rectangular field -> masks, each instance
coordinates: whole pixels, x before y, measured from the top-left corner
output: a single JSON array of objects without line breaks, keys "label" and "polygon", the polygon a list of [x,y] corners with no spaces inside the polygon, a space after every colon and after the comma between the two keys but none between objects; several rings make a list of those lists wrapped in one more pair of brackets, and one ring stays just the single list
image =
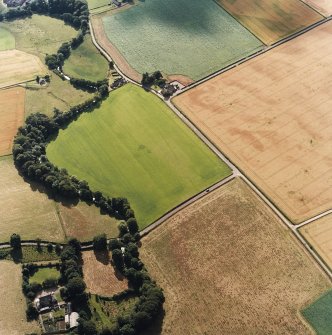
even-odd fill
[{"label": "rectangular field", "polygon": [[332,115],[331,111],[332,105],[330,88],[332,81],[332,22],[328,22],[305,34],[270,51],[242,65],[212,79],[178,96],[174,101],[181,110],[247,175],[264,191],[289,218],[295,222],[300,222],[330,208],[332,204],[332,168],[330,160],[332,153]]},{"label": "rectangular field", "polygon": [[319,254],[324,261],[328,264],[331,269],[332,267],[332,214],[331,214],[324,217],[301,228],[300,231],[306,239],[313,247]]},{"label": "rectangular field", "polygon": [[258,0],[254,1],[250,0],[217,0],[218,3],[237,19],[256,36],[266,44],[271,44],[318,21],[322,20],[323,17],[299,0]]},{"label": "rectangular field", "polygon": [[141,258],[149,272],[163,288],[166,299],[165,306],[165,315],[161,334],[212,335],[220,334],[237,335],[263,335],[270,334],[301,335],[313,333],[298,315],[302,308],[331,287],[328,279],[294,238],[290,231],[285,228],[272,212],[251,190],[242,180],[235,179],[180,212],[142,239]]},{"label": "rectangular field", "polygon": [[25,92],[24,88],[16,87],[10,89],[4,90],[0,90],[0,156],[5,155],[11,154],[12,148],[13,139],[17,132],[17,129],[23,124],[24,118]]},{"label": "rectangular field", "polygon": [[0,306],[0,326],[1,334],[19,335],[32,333],[39,334],[41,333],[38,323],[35,321],[27,323],[25,313],[26,307],[26,301],[22,291],[22,275],[21,273],[22,269],[20,264],[15,264],[10,261],[0,261],[0,292],[2,300]]},{"label": "rectangular field", "polygon": [[107,252],[104,253],[91,251],[86,251],[82,253],[84,279],[86,283],[88,289],[92,294],[96,294],[110,297],[127,289],[128,289],[128,284],[127,279],[120,274],[116,272],[114,268],[110,263],[111,255]]},{"label": "rectangular field", "polygon": [[303,0],[303,1],[316,10],[325,16],[330,16],[332,13],[332,1],[330,0]]},{"label": "rectangular field", "polygon": [[127,9],[113,14],[109,12],[102,17],[103,27],[98,27],[104,30],[109,40],[135,70],[140,73],[149,72],[160,70],[168,75],[183,75],[193,80],[199,79],[261,49],[262,44],[259,40],[212,0],[190,0],[146,0]]},{"label": "rectangular field", "polygon": [[35,79],[36,75],[42,75],[47,73],[46,69],[38,57],[18,50],[9,50],[5,51],[1,51],[0,54],[0,88],[10,86],[19,83],[24,82]]},{"label": "rectangular field", "polygon": [[61,130],[57,138],[47,146],[47,155],[54,164],[60,167],[65,167],[69,173],[89,182],[90,186],[93,190],[100,190],[106,195],[124,197],[128,198],[135,212],[141,228],[143,228],[185,200],[229,175],[231,171],[217,156],[213,154],[203,142],[157,97],[132,84],[128,84],[123,87],[112,92],[107,100],[97,109],[92,112],[81,115],[77,121],[69,125],[66,130]]}]

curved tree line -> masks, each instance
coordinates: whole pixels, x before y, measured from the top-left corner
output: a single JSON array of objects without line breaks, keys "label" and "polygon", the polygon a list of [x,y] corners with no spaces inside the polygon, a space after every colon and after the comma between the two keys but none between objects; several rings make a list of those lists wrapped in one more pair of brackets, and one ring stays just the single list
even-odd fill
[{"label": "curved tree line", "polygon": [[[94,238],[93,245],[95,250],[112,250],[112,263],[128,280],[130,291],[139,297],[132,314],[118,318],[115,327],[111,329],[105,329],[99,334],[110,335],[132,335],[137,334],[151,324],[156,316],[162,309],[164,298],[162,290],[152,279],[139,258],[138,244],[140,237],[134,211],[125,197],[107,197],[97,190],[91,190],[87,182],[69,175],[66,169],[61,169],[51,163],[46,156],[46,147],[52,138],[56,137],[60,129],[67,126],[83,112],[92,112],[108,95],[107,81],[102,81],[95,83],[82,79],[71,78],[70,83],[77,88],[96,93],[92,99],[69,109],[66,113],[55,108],[53,118],[39,112],[31,115],[25,120],[25,125],[19,128],[13,144],[13,156],[16,167],[24,176],[45,186],[50,192],[73,200],[78,199],[97,206],[103,214],[119,217],[125,221],[119,225],[119,238],[110,241],[109,247],[105,235]],[[85,2],[78,0],[38,0],[18,9],[12,9],[0,17],[0,21],[27,17],[34,13],[52,16],[61,19],[80,31],[76,38],[69,42],[62,44],[56,55],[47,55],[45,61],[50,69],[62,68],[63,62],[70,56],[70,50],[75,48],[83,41],[84,35],[88,30],[88,8]],[[71,240],[61,253],[61,282],[65,285],[62,294],[64,299],[72,301],[80,313],[78,332],[81,335],[94,335],[98,334],[95,324],[91,319],[92,314],[89,305],[80,263],[81,254],[80,243],[76,240]],[[36,288],[29,287],[25,279],[23,290],[30,302]],[[28,317],[35,316],[31,302],[28,306]],[[23,275],[30,271],[23,268]]]}]

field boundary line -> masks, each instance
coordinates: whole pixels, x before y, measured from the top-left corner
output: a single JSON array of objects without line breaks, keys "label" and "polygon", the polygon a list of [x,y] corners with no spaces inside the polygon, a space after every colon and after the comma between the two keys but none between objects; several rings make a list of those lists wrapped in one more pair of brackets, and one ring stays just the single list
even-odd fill
[{"label": "field boundary line", "polygon": [[265,53],[304,34],[332,20],[332,16],[328,17],[325,17],[321,15],[323,19],[299,31],[294,33],[289,36],[274,43],[269,46],[264,47],[260,50],[248,56],[243,58],[236,62],[205,77],[181,89],[174,93],[173,98],[209,80],[228,71],[232,69]]}]

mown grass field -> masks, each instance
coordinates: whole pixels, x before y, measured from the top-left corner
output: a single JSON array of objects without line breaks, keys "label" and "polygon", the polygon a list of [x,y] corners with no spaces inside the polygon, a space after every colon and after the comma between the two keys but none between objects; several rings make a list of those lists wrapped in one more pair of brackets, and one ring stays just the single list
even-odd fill
[{"label": "mown grass field", "polygon": [[55,53],[63,42],[69,41],[78,34],[72,27],[65,25],[63,21],[46,16],[38,15],[33,15],[29,18],[0,23],[0,28],[4,28],[10,31],[14,35],[16,43],[16,49],[30,53],[38,56],[42,59],[43,63],[45,55]]},{"label": "mown grass field", "polygon": [[24,112],[25,92],[23,88],[17,87],[0,91],[0,156],[5,155],[11,154],[12,150],[12,145],[15,134],[16,135],[18,127],[22,126],[24,119]]},{"label": "mown grass field", "polygon": [[104,58],[92,43],[91,37],[88,33],[85,37],[84,42],[76,49],[71,52],[69,59],[67,59],[63,68],[65,73],[70,77],[81,78],[88,80],[95,81],[102,80],[106,78],[108,73],[109,67],[108,61]]},{"label": "mown grass field", "polygon": [[54,115],[53,110],[57,108],[65,112],[70,109],[70,107],[77,105],[91,98],[93,95],[89,93],[76,89],[68,82],[61,79],[56,75],[52,73],[50,84],[46,87],[42,87],[35,85],[35,83],[26,85],[26,90],[25,111],[26,117],[32,113],[41,112],[52,117]]},{"label": "mown grass field", "polygon": [[160,334],[213,335],[220,334],[239,335],[261,335],[272,334],[303,335],[312,333],[300,316],[300,310],[331,287],[330,281],[294,238],[292,234],[243,181],[236,179],[216,190],[174,216],[143,238],[140,253],[141,258],[151,275],[164,290],[165,298],[165,316]]},{"label": "mown grass field", "polygon": [[50,161],[60,167],[65,167],[69,173],[89,182],[92,189],[103,191],[106,195],[127,197],[136,213],[141,229],[180,203],[230,174],[230,170],[179,120],[163,102],[153,95],[134,85],[129,84],[111,93],[109,98],[95,111],[81,115],[79,119],[60,132],[56,140],[50,143],[47,148],[47,154]]},{"label": "mown grass field", "polygon": [[0,261],[0,293],[1,297],[0,312],[0,329],[2,334],[18,335],[34,333],[39,334],[41,333],[38,323],[35,321],[27,323],[25,314],[26,306],[26,301],[22,291],[22,282],[21,265],[8,261]]},{"label": "mown grass field", "polygon": [[329,291],[302,311],[302,313],[306,320],[308,321],[315,331],[317,335],[328,335],[332,334],[332,317],[331,319],[332,311],[332,291]]},{"label": "mown grass field", "polygon": [[58,279],[60,276],[60,272],[55,268],[49,268],[45,267],[47,268],[42,268],[38,269],[38,271],[34,273],[34,275],[29,278],[29,282],[32,283],[37,283],[41,284],[47,279]]},{"label": "mown grass field", "polygon": [[261,42],[212,0],[193,0],[189,2],[185,0],[146,0],[126,10],[113,14],[109,12],[103,17],[104,29],[111,43],[120,51],[131,66],[140,73],[160,70],[169,75],[184,75],[195,80],[199,79],[240,59],[262,48]]},{"label": "mown grass field", "polygon": [[8,50],[10,49],[14,49],[15,47],[15,38],[8,30],[1,27],[0,28],[0,51]]},{"label": "mown grass field", "polygon": [[271,44],[281,39],[314,23],[323,19],[324,18],[301,1],[297,0],[260,0],[256,1],[226,0],[217,0],[217,2],[246,27],[266,44]]}]

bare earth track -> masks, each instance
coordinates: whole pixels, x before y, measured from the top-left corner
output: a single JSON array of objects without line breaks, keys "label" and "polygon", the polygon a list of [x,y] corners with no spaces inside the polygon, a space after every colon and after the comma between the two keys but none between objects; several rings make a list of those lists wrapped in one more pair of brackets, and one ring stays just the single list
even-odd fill
[{"label": "bare earth track", "polygon": [[300,222],[330,208],[332,204],[332,169],[329,158],[332,154],[330,144],[332,137],[331,127],[332,121],[330,91],[332,69],[331,48],[332,22],[327,22],[301,36],[278,47],[240,66],[210,80],[176,97],[173,101],[222,151],[264,191],[289,218],[296,222]]},{"label": "bare earth track", "polygon": [[24,120],[25,102],[25,90],[19,87],[15,87],[10,89],[0,90],[0,156],[5,155],[11,154],[12,149],[12,145],[13,139],[17,132],[17,129],[22,125]]},{"label": "bare earth track", "polygon": [[166,301],[165,306],[166,314],[161,334],[181,334],[185,335],[212,334],[311,334],[310,330],[304,323],[299,315],[299,310],[316,298],[331,286],[326,277],[294,238],[290,231],[286,229],[270,210],[242,180],[236,179],[216,190],[174,216],[142,239],[141,257],[149,271],[165,291]]},{"label": "bare earth track", "polygon": [[136,82],[140,82],[142,77],[135,69],[133,69],[123,56],[117,49],[109,40],[104,30],[104,28],[101,15],[95,15],[91,16],[90,20],[93,30],[94,37],[98,42],[99,46],[109,55],[110,55],[113,60],[124,74]]}]

